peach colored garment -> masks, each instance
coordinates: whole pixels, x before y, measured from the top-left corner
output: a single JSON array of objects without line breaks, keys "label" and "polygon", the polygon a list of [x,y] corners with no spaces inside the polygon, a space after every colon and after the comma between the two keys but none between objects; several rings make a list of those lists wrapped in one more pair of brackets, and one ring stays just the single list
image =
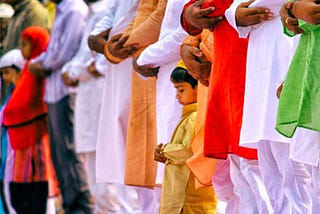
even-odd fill
[{"label": "peach colored garment", "polygon": [[[207,97],[207,89],[208,88],[199,83],[198,88],[198,95],[197,100],[198,104],[197,117],[195,128],[195,138],[191,144],[191,148],[193,153],[192,157],[188,159],[186,163],[191,172],[192,171],[196,178],[195,183],[195,188],[200,188],[211,185],[212,175],[213,177],[218,160],[210,158],[204,157],[203,151],[204,133],[203,127],[204,125],[206,111]],[[213,37],[212,33],[208,30],[204,30],[200,35],[194,36],[189,36],[183,43],[193,46],[199,46],[202,51],[208,60],[212,63],[212,57],[213,49],[212,51],[213,43]]]},{"label": "peach colored garment", "polygon": [[[154,11],[150,17],[147,10],[142,10],[143,12],[136,17],[133,24],[133,28],[131,32],[130,31],[130,36],[128,40],[126,42],[124,46],[136,43],[140,44],[139,45],[139,47],[144,47],[149,45],[157,41],[159,37],[162,20],[163,17],[166,9],[167,0],[153,0],[153,4],[157,2],[156,8],[149,6],[147,7],[151,9],[154,9]],[[151,1],[146,1],[146,5],[147,3],[149,5]],[[147,34],[147,36],[144,35]]]},{"label": "peach colored garment", "polygon": [[[132,78],[132,88],[128,127],[126,147],[126,161],[125,184],[138,186],[153,187],[155,184],[157,168],[157,164],[153,159],[153,152],[157,143],[156,122],[156,78],[150,78],[146,80],[141,79],[134,70]],[[139,6],[138,12],[132,26],[132,30],[127,44],[134,40],[134,43],[139,43],[142,48],[134,55],[136,56],[141,53],[144,47],[157,41],[160,33],[160,29],[166,6],[167,0],[142,0]]]}]

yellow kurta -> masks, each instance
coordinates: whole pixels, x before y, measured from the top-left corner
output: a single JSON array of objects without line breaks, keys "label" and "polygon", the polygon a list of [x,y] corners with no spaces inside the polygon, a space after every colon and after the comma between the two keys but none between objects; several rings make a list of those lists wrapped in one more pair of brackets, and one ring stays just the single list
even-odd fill
[{"label": "yellow kurta", "polygon": [[170,143],[164,146],[163,153],[167,159],[164,176],[162,190],[162,194],[159,213],[166,214],[193,213],[216,213],[216,199],[212,187],[208,187],[200,189],[195,189],[195,179],[192,173],[190,172],[185,164],[185,161],[192,156],[192,152],[190,148],[190,144],[194,136],[195,121],[197,114],[196,112],[197,104],[192,104],[184,106],[181,120],[175,130]]}]

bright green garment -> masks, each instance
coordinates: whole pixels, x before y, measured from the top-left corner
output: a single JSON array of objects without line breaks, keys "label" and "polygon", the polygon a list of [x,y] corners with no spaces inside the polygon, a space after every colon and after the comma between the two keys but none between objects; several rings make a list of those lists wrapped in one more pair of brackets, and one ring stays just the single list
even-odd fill
[{"label": "bright green garment", "polygon": [[288,137],[292,137],[297,127],[302,127],[313,130],[320,131],[320,47],[320,26],[311,25],[299,20],[299,26],[305,31],[301,36],[299,43],[289,69],[281,95],[279,102],[276,129],[282,134]]},{"label": "bright green garment", "polygon": [[216,205],[217,201],[212,186],[201,189],[195,189],[195,179],[185,164],[186,160],[192,156],[192,153],[190,148],[190,144],[194,136],[194,131],[196,116],[196,110],[197,104],[191,104],[183,107],[183,114],[179,124],[178,125],[175,130],[170,143],[165,145],[163,149],[163,153],[167,159],[166,163],[162,188],[162,193],[159,214],[178,214],[182,213],[185,214],[189,213],[214,214],[216,211]]}]

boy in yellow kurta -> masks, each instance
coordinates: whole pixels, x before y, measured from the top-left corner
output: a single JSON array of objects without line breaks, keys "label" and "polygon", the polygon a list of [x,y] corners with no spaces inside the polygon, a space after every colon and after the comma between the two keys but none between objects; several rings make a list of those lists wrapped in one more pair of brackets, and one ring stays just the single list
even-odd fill
[{"label": "boy in yellow kurta", "polygon": [[176,98],[183,107],[183,111],[181,119],[174,132],[170,143],[158,146],[155,151],[155,160],[166,164],[162,188],[162,193],[159,213],[162,214],[199,213],[203,214],[207,213],[210,214],[216,212],[216,203],[217,201],[212,187],[207,187],[200,189],[195,189],[195,178],[185,164],[186,160],[192,156],[190,144],[194,136],[197,105],[197,80],[188,74],[186,69],[182,67],[176,67],[171,74],[171,80],[177,90]]}]

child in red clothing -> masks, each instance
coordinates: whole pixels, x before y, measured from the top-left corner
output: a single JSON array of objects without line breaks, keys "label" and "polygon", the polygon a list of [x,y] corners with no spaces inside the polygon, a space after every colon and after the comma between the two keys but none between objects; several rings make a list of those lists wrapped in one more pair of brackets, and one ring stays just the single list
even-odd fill
[{"label": "child in red clothing", "polygon": [[11,203],[18,214],[46,213],[46,209],[48,194],[48,170],[49,166],[48,141],[48,137],[46,113],[46,107],[43,101],[44,89],[44,79],[35,76],[28,71],[28,65],[30,60],[40,55],[45,50],[50,38],[48,31],[41,27],[28,27],[21,33],[21,50],[23,57],[27,60],[19,78],[4,110],[3,124],[8,130],[9,141],[15,153],[14,157],[12,181],[10,185]]}]

